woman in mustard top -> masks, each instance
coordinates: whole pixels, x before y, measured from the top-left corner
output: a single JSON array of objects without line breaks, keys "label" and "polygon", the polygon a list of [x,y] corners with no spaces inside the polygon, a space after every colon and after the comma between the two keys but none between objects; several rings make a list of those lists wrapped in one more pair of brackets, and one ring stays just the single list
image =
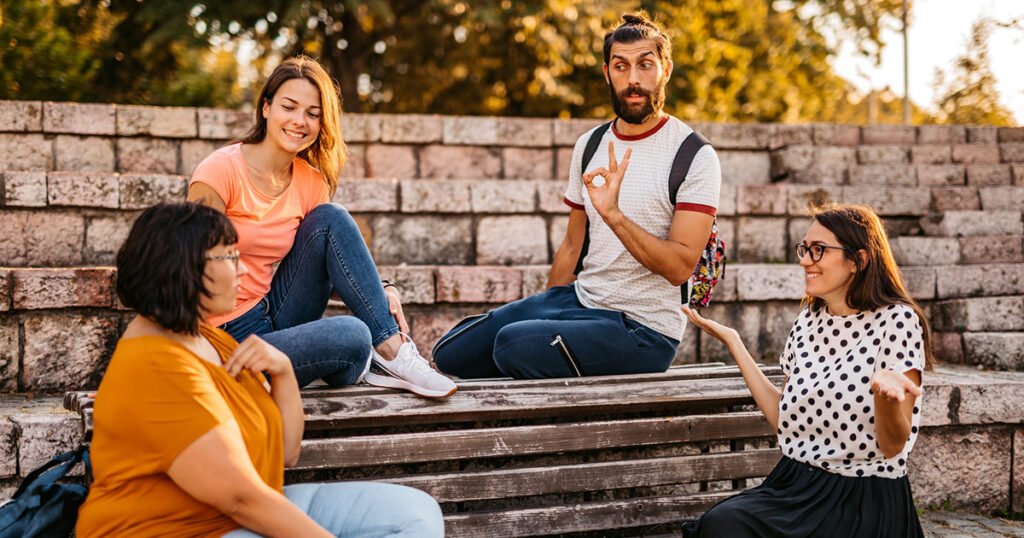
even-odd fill
[{"label": "woman in mustard top", "polygon": [[98,391],[94,409],[95,426],[91,450],[94,480],[78,518],[77,536],[203,536],[443,536],[443,520],[437,502],[421,491],[391,484],[365,483],[301,484],[283,487],[285,466],[297,463],[305,424],[298,385],[289,357],[255,335],[238,344],[230,335],[200,320],[233,309],[240,277],[248,271],[236,251],[237,233],[227,217],[213,209],[190,203],[157,205],[142,212],[117,256],[119,299],[138,313],[121,337]]}]

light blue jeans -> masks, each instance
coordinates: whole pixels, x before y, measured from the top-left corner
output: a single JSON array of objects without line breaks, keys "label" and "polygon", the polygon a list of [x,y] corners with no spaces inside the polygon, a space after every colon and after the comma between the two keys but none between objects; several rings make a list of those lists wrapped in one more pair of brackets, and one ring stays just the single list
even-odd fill
[{"label": "light blue jeans", "polygon": [[[284,487],[285,496],[331,534],[348,538],[393,537],[440,538],[444,537],[444,522],[440,508],[434,499],[420,490],[392,484],[364,482],[339,482],[316,484],[298,484]],[[226,534],[223,538],[251,538],[260,536],[248,530],[240,529]]]},{"label": "light blue jeans", "polygon": [[[372,347],[378,345],[399,331],[397,322],[391,314],[376,266],[354,220],[343,206],[329,203],[316,206],[299,225],[292,248],[279,265],[267,295],[250,310],[220,327],[240,342],[254,333],[290,357],[300,388],[321,377],[331,387],[353,384],[364,370]],[[332,291],[336,291],[354,315],[322,318]]]}]

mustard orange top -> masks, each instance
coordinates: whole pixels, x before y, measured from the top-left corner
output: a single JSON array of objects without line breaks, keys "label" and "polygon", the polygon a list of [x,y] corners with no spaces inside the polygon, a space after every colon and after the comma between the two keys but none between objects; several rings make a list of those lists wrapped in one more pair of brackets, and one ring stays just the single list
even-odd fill
[{"label": "mustard orange top", "polygon": [[280,195],[273,197],[261,192],[252,182],[241,149],[241,142],[217,150],[201,162],[191,176],[190,185],[201,182],[211,187],[224,202],[226,215],[234,225],[239,235],[238,249],[242,261],[248,268],[248,274],[242,277],[235,307],[231,312],[206,320],[212,325],[217,326],[239,317],[258,303],[269,291],[275,267],[291,249],[298,226],[304,217],[316,206],[329,201],[330,193],[322,175],[304,160],[296,156],[293,162],[291,183]]},{"label": "mustard orange top", "polygon": [[[282,419],[278,408],[259,377],[246,370],[233,379],[221,365],[209,363],[172,340],[157,336],[145,336],[120,340],[100,386],[94,405],[94,429],[91,451],[94,480],[77,522],[78,537],[220,536],[241,526],[214,508],[193,498],[171,480],[166,472],[181,451],[215,427],[235,419],[253,465],[266,485],[282,492],[284,475]],[[224,361],[238,345],[226,332],[203,325],[200,332],[212,343]]]}]

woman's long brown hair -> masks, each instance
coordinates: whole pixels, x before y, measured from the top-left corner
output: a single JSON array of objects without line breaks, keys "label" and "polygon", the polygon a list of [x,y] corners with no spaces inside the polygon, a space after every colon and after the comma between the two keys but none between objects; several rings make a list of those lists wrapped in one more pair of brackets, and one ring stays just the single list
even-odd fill
[{"label": "woman's long brown hair", "polygon": [[298,154],[321,173],[332,195],[337,189],[339,175],[347,160],[348,152],[342,134],[341,123],[341,101],[340,92],[337,85],[317,61],[304,55],[300,55],[286,60],[277,66],[268,78],[260,92],[256,105],[256,122],[247,134],[241,139],[241,143],[254,144],[264,141],[267,133],[267,121],[263,114],[264,105],[270,103],[278,90],[285,82],[295,79],[305,79],[319,90],[321,105],[320,130],[316,139],[310,146]]},{"label": "woman's long brown hair", "polygon": [[[833,233],[844,248],[844,255],[857,264],[857,270],[848,289],[846,299],[848,306],[861,311],[867,311],[891,304],[903,304],[914,310],[918,317],[922,329],[926,369],[931,369],[935,362],[932,346],[930,326],[921,307],[909,294],[903,281],[902,276],[893,256],[888,237],[881,220],[871,208],[863,205],[829,204],[812,209],[812,218]],[[803,303],[816,311],[826,305],[821,298],[806,296]],[[866,264],[858,254],[862,250],[868,255]]]}]

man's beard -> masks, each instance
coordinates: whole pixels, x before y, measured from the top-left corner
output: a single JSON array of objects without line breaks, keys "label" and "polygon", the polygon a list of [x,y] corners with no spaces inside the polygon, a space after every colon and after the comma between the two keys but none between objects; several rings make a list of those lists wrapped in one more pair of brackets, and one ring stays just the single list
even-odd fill
[{"label": "man's beard", "polygon": [[[665,100],[665,83],[659,83],[653,93],[639,86],[629,87],[618,93],[613,85],[608,84],[614,111],[619,118],[630,124],[639,125],[659,115],[664,106]],[[646,98],[644,105],[632,108],[626,99],[631,96],[641,96]]]}]

